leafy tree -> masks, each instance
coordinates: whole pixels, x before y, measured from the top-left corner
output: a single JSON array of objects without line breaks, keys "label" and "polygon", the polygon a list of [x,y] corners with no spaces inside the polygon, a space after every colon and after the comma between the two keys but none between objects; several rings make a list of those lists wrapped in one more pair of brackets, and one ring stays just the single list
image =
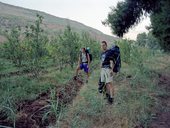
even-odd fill
[{"label": "leafy tree", "polygon": [[124,33],[128,32],[129,28],[131,28],[134,24],[138,24],[141,19],[142,16],[145,15],[150,14],[151,22],[151,27],[153,31],[153,35],[158,39],[161,46],[166,51],[170,51],[170,18],[169,14],[170,10],[170,1],[168,0],[126,0],[122,2],[120,2],[118,3],[116,7],[117,8],[112,8],[112,11],[108,14],[108,18],[102,23],[110,26],[114,34],[118,35],[118,36],[122,37]]},{"label": "leafy tree", "polygon": [[70,26],[67,26],[63,33],[64,34],[60,34],[58,39],[57,48],[57,54],[58,62],[59,62],[61,66],[59,67],[63,67],[63,64],[68,64],[73,68],[74,63],[77,62],[77,54],[79,51],[79,35],[75,32],[72,31]]},{"label": "leafy tree", "polygon": [[89,33],[85,32],[82,32],[81,36],[81,40],[80,43],[81,41],[81,46],[86,48],[89,47],[90,48],[90,52],[92,55],[94,60],[96,57],[98,59],[99,58],[100,48],[99,42],[98,42],[90,37]]},{"label": "leafy tree", "polygon": [[71,27],[69,26],[67,26],[63,33],[59,34],[58,37],[59,38],[54,38],[52,39],[48,48],[50,52],[50,56],[52,57],[54,61],[60,68],[61,71],[63,67],[63,66],[70,65],[72,68],[75,63],[77,64],[79,53],[80,55],[80,48],[83,47],[90,47],[90,53],[92,53],[93,57],[93,59],[99,57],[100,50],[100,46],[98,42],[91,38],[89,34],[87,32],[83,32],[80,36],[78,33],[72,31]]},{"label": "leafy tree", "polygon": [[23,61],[25,57],[24,50],[25,52],[25,48],[23,44],[23,43],[20,38],[21,36],[21,31],[20,27],[16,27],[14,28],[5,34],[8,41],[5,43],[4,44],[4,56],[7,58],[11,59],[13,62],[14,63],[18,66],[21,66],[22,65],[22,61]]},{"label": "leafy tree", "polygon": [[56,37],[51,37],[51,39],[49,43],[47,45],[48,55],[52,60],[54,64],[55,62],[55,65],[58,59],[57,51],[58,47],[58,38]]},{"label": "leafy tree", "polygon": [[37,14],[37,20],[36,20],[34,25],[28,26],[26,26],[26,30],[25,34],[26,36],[25,40],[27,43],[28,53],[29,57],[28,57],[31,62],[32,68],[32,69],[37,77],[38,73],[39,74],[40,69],[40,65],[43,59],[43,57],[45,57],[46,56],[48,52],[47,51],[46,45],[48,41],[48,37],[43,34],[44,31],[43,30],[41,27],[42,22],[43,18],[43,17]]},{"label": "leafy tree", "polygon": [[157,7],[156,7],[154,12],[151,16],[151,23],[152,23],[151,27],[153,35],[157,38],[160,43],[160,46],[166,51],[170,51],[170,1],[168,0],[160,0],[157,5]]}]

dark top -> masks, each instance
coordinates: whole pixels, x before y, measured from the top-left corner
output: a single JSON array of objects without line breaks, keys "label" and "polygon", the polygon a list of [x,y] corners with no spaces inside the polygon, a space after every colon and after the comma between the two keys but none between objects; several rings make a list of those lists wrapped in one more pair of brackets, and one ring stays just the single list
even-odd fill
[{"label": "dark top", "polygon": [[111,68],[110,65],[110,58],[108,54],[109,54],[109,50],[105,50],[107,51],[101,53],[101,60],[102,68]]}]

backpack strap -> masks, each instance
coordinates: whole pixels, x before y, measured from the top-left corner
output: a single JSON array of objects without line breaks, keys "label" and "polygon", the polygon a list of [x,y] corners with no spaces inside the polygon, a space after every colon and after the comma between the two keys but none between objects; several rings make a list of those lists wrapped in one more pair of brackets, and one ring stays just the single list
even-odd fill
[{"label": "backpack strap", "polygon": [[80,51],[79,55],[81,63],[82,63],[82,52]]},{"label": "backpack strap", "polygon": [[120,56],[120,54],[119,54],[116,59],[115,64],[114,62],[115,66]]},{"label": "backpack strap", "polygon": [[[88,60],[88,55],[90,54],[88,52],[86,52],[86,59],[87,59],[87,62],[91,60]],[[89,56],[89,57],[91,57]],[[89,59],[90,59],[90,58]]]}]

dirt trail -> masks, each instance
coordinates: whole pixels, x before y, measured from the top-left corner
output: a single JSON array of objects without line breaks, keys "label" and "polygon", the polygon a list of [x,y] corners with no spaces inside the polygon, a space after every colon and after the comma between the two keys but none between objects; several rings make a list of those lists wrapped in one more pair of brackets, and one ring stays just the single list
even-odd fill
[{"label": "dirt trail", "polygon": [[165,89],[168,95],[162,95],[157,97],[161,104],[161,105],[164,109],[162,110],[161,108],[157,108],[156,111],[156,116],[154,120],[152,120],[149,126],[149,128],[170,128],[170,73],[166,73],[164,74],[160,74],[159,77],[159,82],[158,84],[161,89]]},{"label": "dirt trail", "polygon": [[[21,102],[16,105],[18,105],[16,117],[16,128],[44,128],[50,124],[51,124],[55,123],[56,119],[54,115],[50,114],[46,120],[45,119],[43,123],[42,119],[43,117],[45,112],[46,112],[51,108],[49,108],[45,106],[50,105],[50,90],[46,91],[48,92],[44,92],[40,94],[39,95],[35,100],[29,100],[21,101]],[[59,86],[56,87],[55,91],[56,95],[55,96],[55,100],[59,99],[58,100],[58,102],[59,108],[58,106],[58,111],[60,111],[60,107],[62,107],[72,102],[74,98],[77,94],[83,84],[83,80],[79,77],[77,80],[71,79],[67,84]],[[13,121],[4,116],[2,116],[3,114],[4,113],[0,112],[0,125],[2,126],[6,126],[13,127]]]}]

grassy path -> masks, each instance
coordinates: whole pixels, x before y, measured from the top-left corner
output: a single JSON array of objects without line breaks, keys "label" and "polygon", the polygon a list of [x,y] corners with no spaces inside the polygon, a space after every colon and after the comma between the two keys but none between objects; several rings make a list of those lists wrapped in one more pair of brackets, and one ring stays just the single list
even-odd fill
[{"label": "grassy path", "polygon": [[[167,54],[167,56],[158,56],[154,58],[150,58],[149,63],[146,62],[146,67],[142,71],[134,70],[131,66],[124,64],[121,72],[116,76],[114,80],[115,94],[115,101],[113,105],[108,105],[103,95],[99,94],[97,89],[98,87],[97,83],[99,76],[99,70],[95,70],[90,79],[88,84],[84,85],[81,89],[77,96],[73,101],[73,104],[69,105],[67,113],[58,125],[62,128],[143,128],[147,127],[152,128],[169,128],[170,110],[170,104],[169,100],[170,96],[169,91],[170,81],[170,58]],[[154,63],[158,61],[160,63]]]}]

